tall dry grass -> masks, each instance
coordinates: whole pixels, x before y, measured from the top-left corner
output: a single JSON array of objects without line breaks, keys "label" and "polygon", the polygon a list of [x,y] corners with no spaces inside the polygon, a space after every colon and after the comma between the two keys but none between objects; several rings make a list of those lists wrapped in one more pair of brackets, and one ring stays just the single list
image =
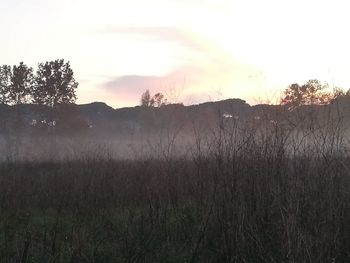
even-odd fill
[{"label": "tall dry grass", "polygon": [[[135,148],[136,158],[115,159],[108,149],[97,154],[87,154],[71,160],[21,161],[11,160],[0,164],[0,262],[343,262],[350,262],[350,162],[347,141],[347,129],[342,118],[334,118],[334,114],[325,110],[321,115],[311,110],[308,115],[299,116],[296,112],[261,113],[250,120],[241,120],[237,118],[224,118],[219,109],[216,127],[207,128],[193,120],[191,129],[192,134],[188,144],[184,146],[178,130],[162,129],[168,134],[155,142],[149,140],[143,145],[150,148],[143,154]],[[182,155],[176,149],[177,139],[181,145]]]}]

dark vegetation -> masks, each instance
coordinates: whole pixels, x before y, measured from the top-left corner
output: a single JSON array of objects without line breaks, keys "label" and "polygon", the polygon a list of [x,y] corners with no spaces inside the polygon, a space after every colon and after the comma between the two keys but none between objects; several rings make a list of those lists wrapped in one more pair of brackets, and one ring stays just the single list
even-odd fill
[{"label": "dark vegetation", "polygon": [[[146,92],[142,97],[143,104],[139,107],[115,110],[102,103],[83,105],[70,104],[75,96],[72,88],[67,99],[56,99],[49,90],[58,83],[54,79],[50,85],[41,85],[39,99],[35,99],[35,105],[21,102],[32,97],[31,93],[25,97],[17,95],[16,100],[1,106],[2,142],[3,159],[0,166],[0,262],[350,262],[350,145],[348,140],[350,105],[349,94],[339,91],[327,94],[319,82],[311,81],[302,86],[294,84],[287,88],[280,105],[261,105],[251,106],[239,99],[188,106],[167,103],[162,95],[152,96]],[[80,153],[71,158],[57,158],[58,150],[63,147],[63,152],[73,148],[62,143],[68,138],[78,145],[74,150]],[[56,154],[33,160],[25,157],[46,144]],[[84,139],[98,144],[101,137],[111,141],[84,153],[79,152],[85,146],[79,140]],[[126,140],[132,154],[119,158],[114,154],[121,149]],[[40,66],[49,68],[57,64],[47,63]],[[25,147],[32,149],[23,154]],[[48,73],[44,79],[52,79]],[[111,143],[119,138],[117,145]]]}]

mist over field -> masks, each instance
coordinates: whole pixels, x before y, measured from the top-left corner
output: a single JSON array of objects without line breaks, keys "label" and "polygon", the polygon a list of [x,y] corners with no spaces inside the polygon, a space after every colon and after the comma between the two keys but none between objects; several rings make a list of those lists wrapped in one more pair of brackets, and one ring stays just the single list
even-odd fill
[{"label": "mist over field", "polygon": [[349,93],[340,90],[333,94],[325,92],[320,82],[313,80],[302,86],[295,84],[288,87],[279,105],[260,104],[252,106],[239,99],[231,99],[194,105],[172,104],[160,92],[153,96],[147,91],[142,94],[140,106],[114,109],[101,102],[79,105],[72,103],[50,103],[56,99],[40,100],[50,97],[43,88],[44,97],[36,97],[37,103],[4,103],[0,110],[1,131],[0,150],[0,195],[2,216],[0,220],[0,258],[8,262],[345,262],[350,258],[349,251],[350,194]]},{"label": "mist over field", "polygon": [[[193,152],[200,148],[202,154],[209,155],[216,147],[215,142],[218,136],[226,143],[237,143],[247,140],[264,142],[277,139],[283,140],[283,150],[285,154],[293,155],[326,147],[333,147],[336,143],[337,150],[345,154],[348,148],[349,120],[350,110],[347,106],[348,98],[339,98],[329,105],[311,105],[292,110],[282,105],[270,105],[264,104],[251,106],[242,100],[233,99],[188,106],[180,104],[170,104],[159,107],[141,107],[114,109],[103,103],[94,103],[81,105],[71,105],[64,109],[53,111],[49,108],[36,105],[28,105],[8,106],[1,111],[3,128],[0,141],[2,161],[64,161],[96,157],[116,160],[146,158],[155,158],[160,159],[181,157],[191,159]],[[20,111],[21,125],[15,122]]]}]

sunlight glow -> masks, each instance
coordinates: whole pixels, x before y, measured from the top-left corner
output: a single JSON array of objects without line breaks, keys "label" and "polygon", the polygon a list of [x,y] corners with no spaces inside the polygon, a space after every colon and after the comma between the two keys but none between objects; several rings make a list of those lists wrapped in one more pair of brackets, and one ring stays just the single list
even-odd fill
[{"label": "sunlight glow", "polygon": [[[71,61],[80,85],[78,92],[80,103],[95,101],[104,101],[115,107],[138,105],[141,90],[149,87],[154,91],[170,92],[171,89],[180,89],[180,99],[186,103],[198,102],[210,99],[221,99],[231,97],[239,97],[253,104],[259,100],[276,98],[284,87],[294,82],[303,82],[311,78],[316,78],[344,88],[350,88],[350,78],[347,71],[350,67],[350,40],[347,33],[350,18],[347,13],[348,5],[347,1],[335,0],[312,1],[242,0],[190,0],[186,1],[164,0],[139,1],[85,0],[67,1],[22,0],[8,1],[0,1],[0,23],[7,26],[0,27],[0,33],[5,41],[1,41],[0,50],[1,64],[13,64],[23,61],[34,67],[38,62],[62,57]],[[137,80],[123,76],[138,76]]]}]

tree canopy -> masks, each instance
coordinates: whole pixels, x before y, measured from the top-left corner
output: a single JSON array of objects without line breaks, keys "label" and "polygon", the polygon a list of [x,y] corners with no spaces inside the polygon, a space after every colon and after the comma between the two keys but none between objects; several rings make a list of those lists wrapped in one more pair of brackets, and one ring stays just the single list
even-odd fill
[{"label": "tree canopy", "polygon": [[78,82],[74,78],[74,73],[70,66],[69,62],[65,62],[62,58],[58,60],[43,63],[39,63],[38,68],[35,75],[33,69],[22,62],[18,65],[11,66],[7,65],[0,66],[0,103],[5,104],[12,104],[32,103],[41,104],[53,107],[62,104],[68,104],[76,102],[76,95],[75,91],[78,86]]},{"label": "tree canopy", "polygon": [[149,90],[147,90],[142,94],[141,99],[141,106],[143,107],[147,107],[151,106],[151,96]]},{"label": "tree canopy", "polygon": [[296,83],[292,84],[286,88],[281,99],[281,105],[285,105],[292,109],[304,105],[325,105],[330,103],[334,98],[334,94],[329,91],[329,87],[327,83],[323,85],[319,80],[314,79],[307,81],[304,85],[300,85]]},{"label": "tree canopy", "polygon": [[0,67],[0,103],[5,104],[9,103],[9,95],[11,83],[12,75],[12,71],[11,66],[5,65],[1,66]]},{"label": "tree canopy", "polygon": [[76,99],[75,91],[79,84],[74,80],[73,71],[70,66],[69,61],[65,63],[63,59],[59,59],[61,60],[57,60],[39,64],[35,79],[35,83],[33,91],[33,98],[35,103],[47,105],[52,107],[61,104],[65,104],[74,103]]},{"label": "tree canopy", "polygon": [[152,96],[151,95],[148,89],[142,94],[141,99],[141,106],[144,107],[159,107],[163,106],[167,104],[167,100],[163,94],[159,92]]},{"label": "tree canopy", "polygon": [[18,65],[14,65],[12,69],[11,79],[9,89],[9,98],[11,103],[14,104],[19,104],[31,102],[31,96],[33,85],[34,77],[33,73],[33,69],[22,62]]}]

